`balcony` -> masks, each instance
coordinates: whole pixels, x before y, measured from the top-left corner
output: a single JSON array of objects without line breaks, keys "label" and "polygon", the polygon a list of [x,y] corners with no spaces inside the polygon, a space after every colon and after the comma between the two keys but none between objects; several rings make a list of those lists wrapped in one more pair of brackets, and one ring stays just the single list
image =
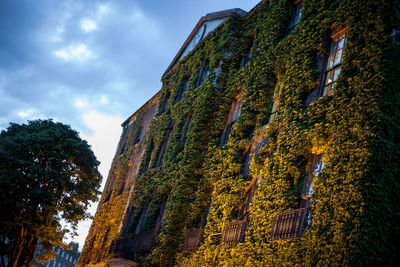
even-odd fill
[{"label": "balcony", "polygon": [[283,240],[292,240],[300,238],[306,229],[309,222],[309,211],[305,207],[300,209],[289,209],[283,212],[276,214],[274,218],[270,241]]},{"label": "balcony", "polygon": [[120,257],[125,258],[123,257],[129,256],[136,252],[146,252],[151,250],[155,244],[156,232],[152,230],[152,232],[137,234],[139,235],[133,235],[123,238],[118,239],[114,239],[110,248],[110,255],[113,257]]},{"label": "balcony", "polygon": [[242,220],[234,220],[225,224],[223,229],[221,238],[221,242],[225,243],[228,247],[233,247],[237,245],[243,238],[245,233],[248,222],[247,218],[246,218]]},{"label": "balcony", "polygon": [[203,238],[203,232],[204,232],[203,228],[194,228],[187,231],[184,243],[183,248],[182,250],[185,252],[195,252],[199,246]]}]

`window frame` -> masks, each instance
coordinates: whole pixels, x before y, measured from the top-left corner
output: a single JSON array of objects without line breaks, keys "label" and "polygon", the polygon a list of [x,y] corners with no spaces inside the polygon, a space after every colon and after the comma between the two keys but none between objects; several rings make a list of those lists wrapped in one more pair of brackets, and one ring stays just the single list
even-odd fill
[{"label": "window frame", "polygon": [[273,104],[271,109],[269,123],[272,123],[277,117],[279,113],[279,111],[280,103],[279,105],[280,96],[282,92],[282,87],[280,83],[278,82],[275,87],[273,99]]},{"label": "window frame", "polygon": [[167,130],[167,132],[164,139],[163,138],[163,143],[159,151],[159,153],[155,167],[156,168],[161,168],[163,165],[163,158],[165,154],[169,142],[170,136],[170,135],[172,132],[174,125],[173,123]]},{"label": "window frame", "polygon": [[311,154],[308,160],[307,169],[307,173],[304,179],[304,183],[302,191],[302,198],[303,200],[307,200],[311,199],[314,192],[313,188],[314,181],[315,183],[315,178],[319,176],[323,170],[325,166],[324,155],[323,153],[315,153]]},{"label": "window frame", "polygon": [[237,121],[241,114],[242,102],[243,98],[242,97],[242,93],[239,94],[239,95],[235,97],[235,101],[232,104],[229,114],[226,126],[221,137],[220,146],[221,147],[225,146],[228,142],[229,140],[229,136],[231,132],[233,124]]},{"label": "window frame", "polygon": [[189,73],[183,80],[183,82],[180,87],[180,91],[178,95],[177,102],[179,102],[183,100],[185,98],[184,93],[188,91],[189,89],[189,83],[191,76]]},{"label": "window frame", "polygon": [[296,0],[298,1],[294,1],[293,5],[292,10],[290,21],[287,30],[287,36],[290,35],[300,22],[302,17],[303,7],[303,2],[300,0]]},{"label": "window frame", "polygon": [[[344,52],[346,41],[346,28],[339,31],[334,30],[331,36],[331,41],[329,45],[329,55],[325,59],[323,73],[322,81],[319,90],[318,97],[327,96],[333,92],[338,79],[340,75],[344,56],[343,52]],[[326,83],[329,73],[332,73],[332,82]],[[340,51],[340,61],[336,64],[336,56]],[[333,48],[338,46],[343,39],[342,46],[338,49],[333,50]],[[333,61],[333,65],[329,67],[329,62]],[[339,73],[336,76],[336,71],[339,71]]]},{"label": "window frame", "polygon": [[205,81],[209,74],[210,70],[209,62],[207,59],[204,64],[205,65],[202,65],[199,71],[199,74],[198,79],[196,84],[196,88],[201,86]]}]

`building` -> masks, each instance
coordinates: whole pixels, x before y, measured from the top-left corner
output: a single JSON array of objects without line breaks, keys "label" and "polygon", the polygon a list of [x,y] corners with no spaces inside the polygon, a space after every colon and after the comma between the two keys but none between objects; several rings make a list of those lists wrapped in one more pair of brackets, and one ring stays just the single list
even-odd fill
[{"label": "building", "polygon": [[[80,244],[73,242],[72,241],[69,245],[73,248],[69,250],[62,249],[61,247],[53,247],[53,251],[55,251],[55,260],[51,260],[43,263],[34,262],[34,265],[38,267],[74,267],[77,262],[79,258],[80,254],[78,250]],[[40,254],[40,245],[39,243],[38,250]]]},{"label": "building", "polygon": [[247,13],[238,8],[209,14],[201,18],[163,75],[161,90],[122,124],[123,131],[97,212],[78,263],[85,264],[178,266],[237,265],[271,266],[314,265],[348,265],[355,266],[394,265],[399,261],[400,213],[400,108],[400,45],[399,1],[331,0],[271,0],[261,2]]}]

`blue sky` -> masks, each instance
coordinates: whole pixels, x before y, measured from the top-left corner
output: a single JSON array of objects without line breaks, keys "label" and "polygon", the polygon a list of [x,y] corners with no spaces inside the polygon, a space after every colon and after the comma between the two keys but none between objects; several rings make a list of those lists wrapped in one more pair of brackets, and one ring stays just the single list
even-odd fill
[{"label": "blue sky", "polygon": [[[0,130],[5,129],[10,122],[22,123],[37,118],[50,118],[70,125],[80,133],[91,145],[101,164],[100,168],[105,182],[121,131],[120,124],[161,88],[161,76],[201,16],[208,13],[233,8],[241,8],[247,12],[257,4],[260,0],[204,0],[200,1],[188,0],[157,1],[153,0],[117,0],[113,1],[91,0],[1,0],[0,5]],[[79,236],[74,239],[82,246],[91,222],[86,220],[79,225]],[[97,205],[93,205],[91,211],[93,215]]]}]

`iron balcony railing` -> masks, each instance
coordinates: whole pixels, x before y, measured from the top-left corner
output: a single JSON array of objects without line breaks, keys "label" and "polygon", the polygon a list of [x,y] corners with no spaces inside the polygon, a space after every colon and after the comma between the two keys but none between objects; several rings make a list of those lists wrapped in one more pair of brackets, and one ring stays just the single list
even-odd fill
[{"label": "iron balcony railing", "polygon": [[285,239],[296,239],[300,238],[305,231],[310,222],[310,214],[308,208],[302,208],[298,209],[289,209],[283,212],[276,214],[274,218],[272,230],[271,235],[269,240],[273,241]]},{"label": "iron balcony railing", "polygon": [[245,219],[241,220],[234,220],[225,224],[223,229],[221,238],[221,242],[225,243],[227,246],[232,247],[236,246],[243,238],[245,233],[248,222],[247,217]]},{"label": "iron balcony railing", "polygon": [[202,241],[204,232],[203,228],[193,228],[187,231],[184,243],[183,248],[182,250],[186,252],[195,252],[199,246]]}]

